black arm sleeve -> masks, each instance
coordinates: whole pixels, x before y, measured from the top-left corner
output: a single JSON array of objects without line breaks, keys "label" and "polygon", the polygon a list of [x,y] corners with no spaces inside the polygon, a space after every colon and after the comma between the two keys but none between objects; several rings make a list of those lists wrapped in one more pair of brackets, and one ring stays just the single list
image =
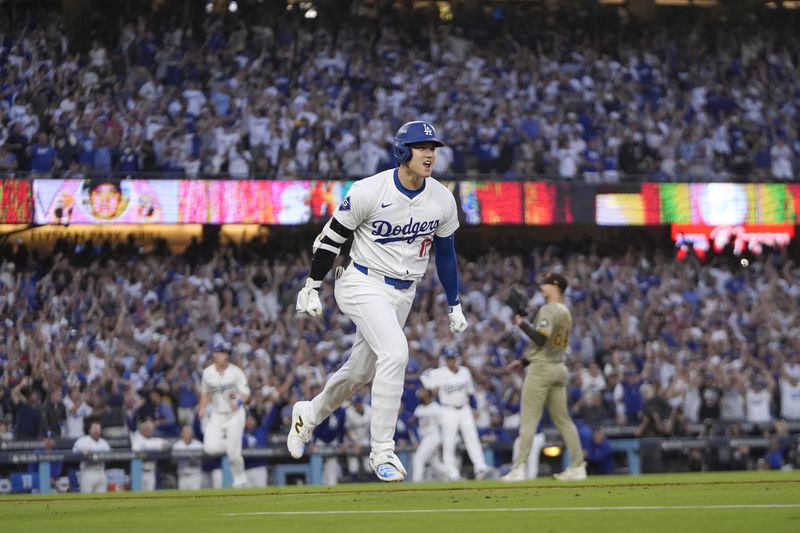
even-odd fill
[{"label": "black arm sleeve", "polygon": [[332,268],[343,243],[352,237],[354,231],[347,228],[339,222],[336,218],[332,218],[323,230],[320,246],[318,246],[312,257],[309,277],[316,281],[322,281],[327,274]]},{"label": "black arm sleeve", "polygon": [[530,323],[526,321],[522,321],[519,325],[520,329],[529,337],[539,346],[544,345],[548,337],[535,330]]}]

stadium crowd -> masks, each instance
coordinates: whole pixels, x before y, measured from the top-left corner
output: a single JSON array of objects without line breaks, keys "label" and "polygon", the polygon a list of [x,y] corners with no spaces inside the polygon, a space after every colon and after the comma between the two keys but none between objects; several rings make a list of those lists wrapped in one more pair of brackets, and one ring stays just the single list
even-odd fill
[{"label": "stadium crowd", "polygon": [[[210,363],[210,346],[220,342],[231,343],[233,361],[246,371],[252,391],[250,428],[261,427],[271,441],[283,443],[294,400],[311,397],[348,355],[355,327],[337,309],[329,286],[321,291],[325,313],[318,319],[296,317],[293,300],[308,272],[309,256],[292,254],[259,238],[244,245],[205,246],[195,242],[182,254],[171,253],[162,242],[147,252],[132,240],[119,245],[59,242],[52,255],[41,256],[18,244],[2,244],[0,271],[0,438],[26,440],[49,436],[79,438],[93,421],[119,437],[134,431],[145,421],[153,421],[156,436],[178,437],[181,425],[194,424],[200,372]],[[754,435],[776,437],[787,434],[787,422],[800,422],[799,266],[785,254],[766,255],[745,269],[733,267],[721,257],[705,265],[698,260],[679,261],[665,254],[632,250],[620,255],[606,256],[536,247],[528,256],[504,256],[491,251],[461,265],[462,303],[472,327],[457,337],[449,331],[444,298],[434,271],[419,284],[418,296],[406,326],[411,353],[397,437],[400,443],[415,444],[413,413],[422,370],[439,366],[443,346],[456,345],[476,381],[476,421],[484,441],[510,444],[518,430],[521,377],[504,369],[527,348],[526,338],[511,327],[511,311],[502,301],[511,285],[527,288],[533,308],[543,302],[533,283],[546,270],[562,271],[572,283],[565,297],[575,316],[569,354],[571,412],[580,423],[585,446],[606,441],[602,431],[625,425],[638,436]],[[695,466],[708,463],[720,468],[753,468],[758,456],[743,452],[720,458],[695,450]],[[335,413],[340,429],[325,426],[323,438],[333,445],[353,449],[360,445],[343,411]],[[780,448],[775,465],[791,462],[790,450]],[[661,457],[645,459],[646,469],[665,468]],[[361,394],[368,406],[369,388]]]},{"label": "stadium crowd", "polygon": [[195,18],[142,14],[94,25],[91,45],[70,37],[59,17],[6,11],[0,18],[0,172],[28,170],[37,176],[81,177],[88,174],[167,172],[189,177],[210,174],[289,178],[303,175],[364,176],[391,165],[390,140],[397,127],[411,116],[437,124],[449,145],[439,151],[436,176],[479,174],[510,178],[585,179],[589,181],[701,179],[712,180],[793,180],[800,155],[800,58],[796,16],[785,11],[727,18],[717,11],[685,10],[660,15],[657,26],[636,21],[624,10],[544,12],[537,6],[499,8],[441,23],[436,12],[399,8],[363,9],[366,2],[350,2],[353,16],[304,19],[298,9],[271,11],[266,5],[256,13]]}]

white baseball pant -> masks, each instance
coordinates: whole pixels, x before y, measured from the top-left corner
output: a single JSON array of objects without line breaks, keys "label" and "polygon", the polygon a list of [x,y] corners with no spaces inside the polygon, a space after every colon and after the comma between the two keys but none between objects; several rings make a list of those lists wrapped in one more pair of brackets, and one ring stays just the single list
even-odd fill
[{"label": "white baseball pant", "polygon": [[156,487],[156,467],[155,463],[149,463],[151,464],[144,463],[142,468],[141,477],[141,490],[147,492],[151,491],[155,491]]},{"label": "white baseball pant", "polygon": [[322,481],[323,485],[333,486],[338,484],[338,480],[342,473],[342,469],[337,456],[326,457],[323,467]]},{"label": "white baseball pant", "polygon": [[200,490],[202,487],[202,472],[199,468],[193,470],[178,472],[178,490]]},{"label": "white baseball pant", "polygon": [[246,469],[247,487],[266,487],[268,484],[268,473],[266,465],[257,467]]},{"label": "white baseball pant", "polygon": [[240,408],[234,412],[221,414],[213,411],[204,432],[204,451],[210,455],[227,454],[230,464],[234,486],[245,486],[247,482],[244,466],[244,460],[242,454],[242,440],[246,418],[244,409]]},{"label": "white baseball pant", "polygon": [[[449,476],[440,458],[441,437],[437,434],[428,436],[422,438],[414,454],[412,462],[412,482],[419,482],[426,479],[426,467],[429,462],[432,470],[438,475],[444,474],[445,476]],[[431,479],[429,475],[427,479]]]},{"label": "white baseball pant", "polygon": [[107,492],[107,477],[104,469],[83,469],[80,473],[80,487],[82,493],[103,493]]},{"label": "white baseball pant", "polygon": [[223,484],[223,476],[222,469],[216,468],[209,472],[203,472],[203,488],[212,488],[217,489],[222,488]]},{"label": "white baseball pant", "polygon": [[[545,435],[542,433],[537,433],[534,437],[530,453],[526,463],[526,480],[532,480],[537,478],[540,459],[541,451],[545,443]],[[512,452],[512,463],[516,463],[519,453],[520,439],[518,436],[513,443]]]},{"label": "white baseball pant", "polygon": [[[338,480],[343,473],[341,465],[339,461],[339,457],[335,452],[338,452],[339,446],[331,443],[327,443],[321,440],[315,441],[315,449],[318,453],[322,453],[325,458],[323,463],[322,484],[332,486],[338,484]],[[334,452],[332,455],[326,455],[325,452]]]},{"label": "white baseball pant", "polygon": [[476,472],[488,469],[486,463],[472,411],[469,405],[458,408],[447,406],[442,406],[442,416],[441,420],[443,461],[449,477],[453,480],[461,479],[458,469],[455,454],[458,433],[460,433],[469,457]]},{"label": "white baseball pant", "polygon": [[371,397],[371,451],[373,455],[394,451],[394,435],[403,388],[406,367],[408,360],[408,345],[403,327],[414,299],[416,283],[404,291],[387,284],[379,275],[371,273],[366,275],[355,269],[351,264],[336,283],[334,293],[339,309],[357,325],[356,337],[349,360],[331,376],[323,390],[311,403],[312,418],[311,422],[315,425],[327,417],[360,388],[372,380]]}]

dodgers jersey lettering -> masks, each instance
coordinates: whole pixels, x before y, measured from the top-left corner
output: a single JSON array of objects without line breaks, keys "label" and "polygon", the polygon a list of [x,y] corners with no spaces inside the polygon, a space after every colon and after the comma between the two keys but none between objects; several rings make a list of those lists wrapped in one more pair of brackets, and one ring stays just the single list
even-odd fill
[{"label": "dodgers jersey lettering", "polygon": [[214,363],[204,369],[202,376],[201,391],[210,395],[211,403],[214,413],[223,414],[227,414],[232,412],[234,400],[231,400],[230,396],[232,392],[238,398],[249,395],[250,391],[246,377],[241,369],[235,365],[229,364],[223,373],[219,373],[216,369]]},{"label": "dodgers jersey lettering", "polygon": [[420,279],[426,271],[434,236],[445,237],[452,235],[459,226],[455,198],[447,188],[431,177],[426,178],[422,190],[412,198],[403,193],[397,186],[397,169],[391,169],[358,181],[350,189],[346,197],[333,215],[345,227],[354,231],[353,242],[350,255],[355,262],[386,276],[401,279]]},{"label": "dodgers jersey lettering", "polygon": [[468,395],[475,392],[473,380],[470,372],[466,367],[460,366],[455,373],[446,367],[441,367],[423,372],[420,379],[424,387],[433,390],[438,390],[439,400],[442,406],[454,407],[459,408],[468,404]]}]

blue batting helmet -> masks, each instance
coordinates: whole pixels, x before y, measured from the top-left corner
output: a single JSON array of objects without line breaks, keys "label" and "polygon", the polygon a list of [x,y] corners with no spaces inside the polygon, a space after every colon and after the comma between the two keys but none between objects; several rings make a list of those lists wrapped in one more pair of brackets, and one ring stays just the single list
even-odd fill
[{"label": "blue batting helmet", "polygon": [[232,346],[228,343],[223,341],[221,342],[217,342],[212,345],[212,353],[222,352],[230,355],[232,351]]},{"label": "blue batting helmet", "polygon": [[408,161],[411,157],[411,151],[408,146],[416,143],[431,142],[439,147],[445,144],[439,139],[435,129],[430,123],[422,121],[413,121],[404,124],[399,128],[394,138],[394,156],[398,165]]},{"label": "blue batting helmet", "polygon": [[456,346],[448,345],[443,348],[441,354],[443,358],[458,357],[460,354],[458,349]]}]

